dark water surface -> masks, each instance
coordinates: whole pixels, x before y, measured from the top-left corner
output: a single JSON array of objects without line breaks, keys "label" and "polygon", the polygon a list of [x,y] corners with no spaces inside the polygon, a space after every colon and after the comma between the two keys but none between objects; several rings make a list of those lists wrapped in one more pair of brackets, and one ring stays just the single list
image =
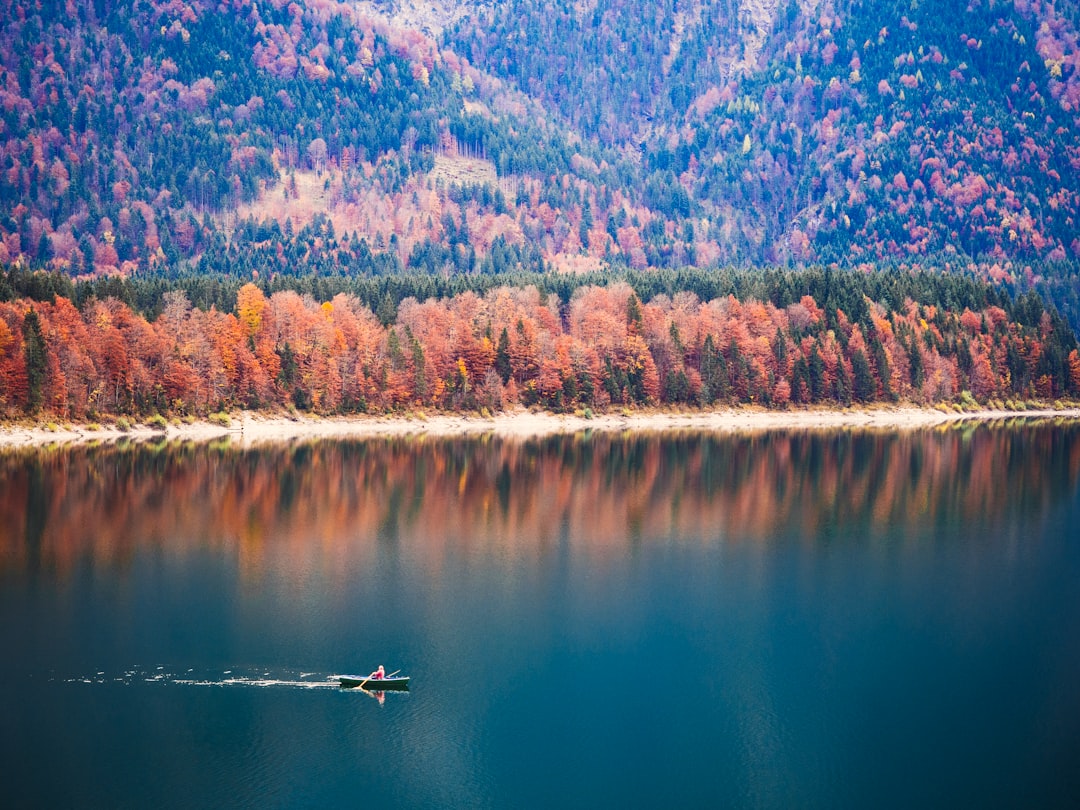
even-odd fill
[{"label": "dark water surface", "polygon": [[[906,433],[782,432],[745,436],[583,436],[529,441],[404,439],[237,448],[224,444],[0,452],[0,803],[8,807],[366,806],[395,807],[1053,807],[1080,803],[1080,428],[1039,422]],[[412,692],[376,698],[327,685],[333,673],[371,671],[379,662],[412,676]]]}]

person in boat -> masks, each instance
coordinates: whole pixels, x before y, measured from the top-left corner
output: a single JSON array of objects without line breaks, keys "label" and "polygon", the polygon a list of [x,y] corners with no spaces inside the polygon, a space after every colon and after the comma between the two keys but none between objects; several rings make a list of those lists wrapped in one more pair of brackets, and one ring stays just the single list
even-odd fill
[{"label": "person in boat", "polygon": [[369,677],[369,679],[374,680],[381,680],[385,678],[385,671],[383,665],[379,665],[376,671],[372,673]]}]

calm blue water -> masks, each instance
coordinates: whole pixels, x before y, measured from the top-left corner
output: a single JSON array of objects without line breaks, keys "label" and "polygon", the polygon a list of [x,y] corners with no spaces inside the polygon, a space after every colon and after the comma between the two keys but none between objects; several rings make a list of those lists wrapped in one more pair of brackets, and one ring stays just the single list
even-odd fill
[{"label": "calm blue water", "polygon": [[[778,433],[755,436],[581,437],[518,443],[493,440],[348,442],[254,449],[191,445],[10,453],[0,457],[0,740],[4,806],[148,807],[234,806],[549,807],[763,806],[768,807],[1077,806],[1080,795],[1080,429],[1044,424],[905,434]],[[335,672],[368,672],[380,663],[413,677],[411,692],[377,698],[326,686]]]}]

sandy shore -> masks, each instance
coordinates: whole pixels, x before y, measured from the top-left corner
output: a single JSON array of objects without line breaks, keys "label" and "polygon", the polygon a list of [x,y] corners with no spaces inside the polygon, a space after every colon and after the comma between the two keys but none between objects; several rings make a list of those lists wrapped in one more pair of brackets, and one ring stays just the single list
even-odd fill
[{"label": "sandy shore", "polygon": [[137,425],[123,431],[113,426],[62,426],[51,429],[45,426],[0,425],[0,447],[37,446],[130,440],[178,440],[209,441],[228,437],[234,444],[247,445],[319,438],[382,437],[417,435],[446,436],[481,435],[527,438],[592,431],[615,432],[647,432],[691,430],[727,433],[784,429],[872,429],[909,430],[953,423],[1028,418],[1080,419],[1080,409],[1012,411],[989,410],[961,413],[911,407],[885,407],[862,409],[818,409],[775,411],[748,408],[706,411],[609,413],[590,417],[534,412],[522,409],[487,417],[457,414],[439,414],[423,417],[360,417],[322,418],[307,416],[290,417],[247,412],[233,414],[230,426],[201,422],[168,426],[163,430]]}]

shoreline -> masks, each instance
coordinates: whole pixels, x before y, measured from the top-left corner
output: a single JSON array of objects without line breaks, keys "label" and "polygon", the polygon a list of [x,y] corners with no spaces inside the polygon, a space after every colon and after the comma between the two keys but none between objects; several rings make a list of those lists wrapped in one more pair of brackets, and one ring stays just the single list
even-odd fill
[{"label": "shoreline", "polygon": [[528,439],[585,432],[648,432],[693,431],[720,433],[762,432],[772,430],[908,430],[969,422],[985,423],[1019,418],[1080,420],[1080,408],[1011,411],[986,409],[964,413],[911,406],[884,406],[854,409],[814,409],[777,411],[749,408],[730,408],[707,411],[637,411],[586,416],[531,411],[521,408],[491,416],[439,413],[429,416],[357,416],[343,417],[291,416],[244,411],[233,415],[228,426],[207,421],[153,428],[138,424],[124,431],[114,426],[65,426],[54,429],[39,425],[0,424],[0,448],[70,446],[127,441],[184,441],[207,442],[228,437],[242,446],[327,438],[376,438],[418,436],[447,437],[489,435],[505,438]]}]

